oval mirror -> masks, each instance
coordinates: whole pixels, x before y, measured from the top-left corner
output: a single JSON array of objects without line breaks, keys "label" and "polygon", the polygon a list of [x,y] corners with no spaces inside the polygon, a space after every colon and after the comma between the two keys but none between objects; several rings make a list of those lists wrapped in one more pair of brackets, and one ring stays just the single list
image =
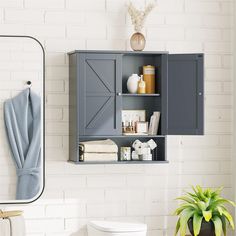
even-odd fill
[{"label": "oval mirror", "polygon": [[34,201],[42,194],[44,186],[44,167],[45,163],[44,156],[44,102],[45,58],[44,50],[40,42],[35,38],[28,36],[12,36],[0,35],[0,110],[1,108],[0,124],[0,203],[28,203]]}]

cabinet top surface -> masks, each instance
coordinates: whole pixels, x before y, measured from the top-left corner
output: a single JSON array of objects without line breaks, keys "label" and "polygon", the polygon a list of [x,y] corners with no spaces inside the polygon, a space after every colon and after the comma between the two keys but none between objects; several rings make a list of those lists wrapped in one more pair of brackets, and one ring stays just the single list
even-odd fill
[{"label": "cabinet top surface", "polygon": [[110,53],[111,54],[139,54],[137,55],[142,54],[167,54],[170,52],[166,51],[133,51],[111,50],[73,50],[75,51],[68,52],[68,56],[69,55],[76,53],[93,53],[106,54]]}]

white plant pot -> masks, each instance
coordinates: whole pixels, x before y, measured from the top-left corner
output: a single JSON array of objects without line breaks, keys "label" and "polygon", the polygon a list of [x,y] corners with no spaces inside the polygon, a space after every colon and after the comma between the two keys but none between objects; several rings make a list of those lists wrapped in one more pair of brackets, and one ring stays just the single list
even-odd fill
[{"label": "white plant pot", "polygon": [[140,77],[136,74],[132,74],[128,79],[127,84],[127,88],[129,92],[133,94],[137,93],[138,89],[138,82],[140,79]]}]

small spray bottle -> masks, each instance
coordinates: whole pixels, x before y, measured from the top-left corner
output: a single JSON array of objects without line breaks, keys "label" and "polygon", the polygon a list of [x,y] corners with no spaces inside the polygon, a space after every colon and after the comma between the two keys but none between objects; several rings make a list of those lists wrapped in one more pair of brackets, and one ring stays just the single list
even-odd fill
[{"label": "small spray bottle", "polygon": [[146,92],[146,83],[143,79],[143,75],[141,75],[141,77],[138,83],[138,94],[145,94]]}]

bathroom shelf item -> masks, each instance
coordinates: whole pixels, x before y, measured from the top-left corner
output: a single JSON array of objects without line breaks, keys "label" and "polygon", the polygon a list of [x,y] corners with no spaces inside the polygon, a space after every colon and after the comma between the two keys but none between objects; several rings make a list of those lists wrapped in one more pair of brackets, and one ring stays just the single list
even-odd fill
[{"label": "bathroom shelf item", "polygon": [[160,97],[160,94],[136,94],[125,93],[121,94],[121,96],[124,96],[137,97],[135,96],[140,97]]},{"label": "bathroom shelf item", "polygon": [[[119,51],[94,51],[78,50],[69,53],[69,115],[70,135],[69,148],[70,152],[69,156],[69,160],[77,164],[92,164],[89,162],[79,162],[79,142],[83,141],[103,139],[109,138],[116,142],[119,147],[126,146],[131,146],[134,141],[138,139],[142,142],[146,142],[151,138],[158,144],[153,155],[153,160],[147,163],[167,163],[166,146],[166,135],[203,135],[204,127],[203,116],[204,118],[204,111],[203,64],[203,54],[199,53],[195,54],[168,54],[168,52],[141,52]],[[157,135],[150,136],[146,135],[135,136],[122,134],[121,110],[146,110],[146,120],[149,121],[154,111],[159,111],[161,116]],[[154,94],[129,94],[126,85],[128,77],[132,74],[141,74],[143,65],[151,65],[155,66],[156,86]],[[129,163],[125,162],[120,162],[117,164],[133,164],[133,161]],[[139,161],[134,164],[143,164],[143,161]],[[102,164],[100,161],[95,164]]]},{"label": "bathroom shelf item", "polygon": [[91,139],[95,138],[98,139],[104,139],[111,138],[109,139],[116,138],[128,138],[130,137],[135,138],[133,137],[140,138],[156,138],[160,137],[158,138],[163,137],[164,139],[165,135],[122,135],[110,136],[108,135],[104,136],[100,135],[102,136],[96,135],[97,136],[89,135],[84,135],[86,136],[81,136],[82,138]]},{"label": "bathroom shelf item", "polygon": [[134,164],[167,164],[170,162],[168,161],[149,161],[143,160],[145,161],[121,161],[105,162],[106,161],[102,162],[100,161],[94,162],[96,161],[86,162],[87,161],[81,162],[81,161],[77,163],[74,164],[78,164],[84,165],[105,164],[110,164],[114,165],[113,164],[117,165]]}]

